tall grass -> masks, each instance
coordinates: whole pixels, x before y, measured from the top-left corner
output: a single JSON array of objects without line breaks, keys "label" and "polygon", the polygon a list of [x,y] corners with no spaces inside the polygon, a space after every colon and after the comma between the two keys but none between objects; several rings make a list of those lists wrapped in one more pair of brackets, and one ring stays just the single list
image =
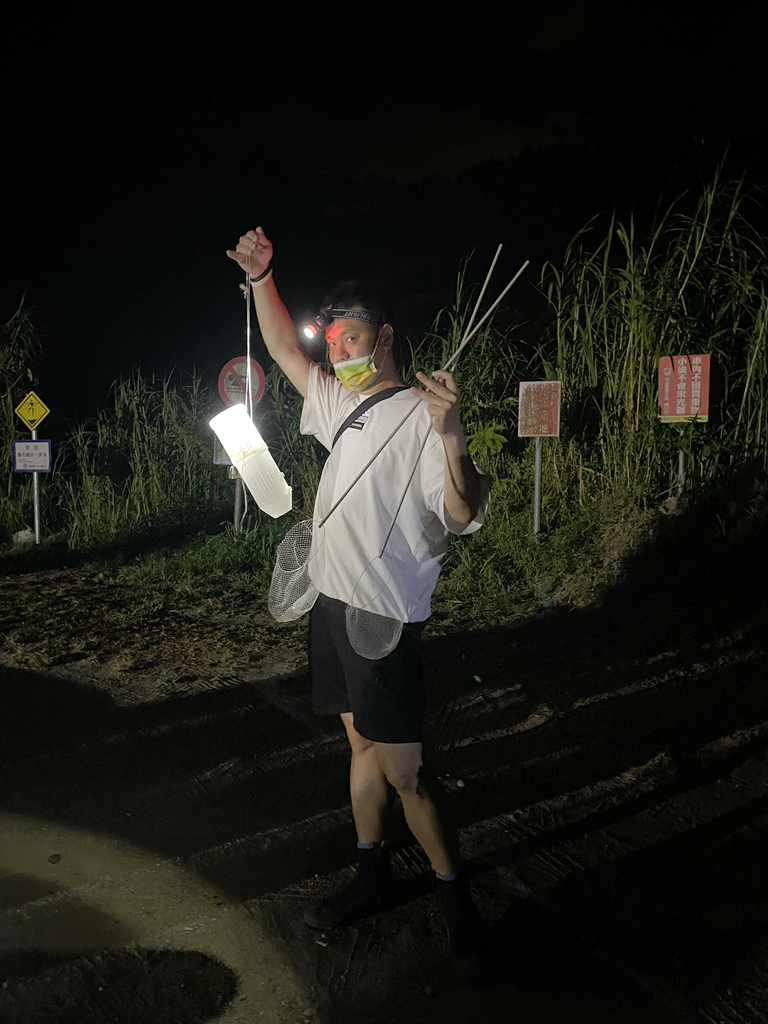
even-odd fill
[{"label": "tall grass", "polygon": [[[41,490],[42,516],[45,534],[63,538],[72,550],[107,543],[120,535],[165,518],[190,518],[200,509],[232,498],[225,467],[212,465],[213,436],[206,423],[216,409],[212,394],[202,388],[199,377],[193,374],[187,383],[175,383],[170,379],[146,379],[138,373],[114,384],[107,403],[93,421],[77,426],[56,449],[53,471],[45,477]],[[31,522],[32,506],[29,481],[12,472],[12,464],[3,480],[3,498],[0,528],[9,533]],[[0,415],[7,420],[11,402],[9,390],[2,398]]]},{"label": "tall grass", "polygon": [[[742,181],[724,183],[717,177],[694,203],[685,196],[661,213],[646,238],[633,223],[609,222],[601,235],[595,220],[575,236],[560,266],[545,265],[540,292],[552,311],[551,327],[541,336],[529,336],[525,324],[504,331],[487,324],[463,353],[456,373],[462,393],[462,419],[473,455],[494,481],[490,510],[484,529],[467,541],[450,546],[440,599],[465,603],[467,594],[530,590],[540,605],[554,600],[565,574],[584,572],[601,559],[600,533],[618,526],[630,503],[635,510],[651,509],[670,494],[681,446],[687,457],[687,487],[701,487],[743,465],[766,468],[768,416],[768,272],[765,239],[749,220],[755,199]],[[217,406],[195,376],[185,386],[135,376],[116,385],[96,421],[73,430],[44,489],[46,530],[60,530],[71,548],[81,548],[189,510],[192,504],[231,501],[232,489],[223,467],[212,466],[212,435],[206,423]],[[274,366],[257,413],[259,426],[293,489],[297,514],[310,514],[325,455],[314,440],[299,433],[302,398]],[[544,442],[544,545],[532,538],[533,444],[516,436],[519,381],[556,378],[563,382],[562,437]],[[675,426],[658,422],[658,356],[710,352],[713,370],[709,422]],[[460,272],[454,301],[438,314],[429,333],[410,349],[405,381],[416,384],[415,370],[441,367],[458,345],[476,296]],[[203,546],[193,561],[200,573],[209,559],[229,568],[256,559],[254,579],[263,581],[288,520],[275,523],[253,510],[249,529],[235,556],[228,536]],[[5,481],[3,525],[22,526],[31,506],[23,481]],[[7,419],[10,399],[4,396],[0,416]]]},{"label": "tall grass", "polygon": [[19,425],[15,415],[15,408],[35,382],[31,367],[40,350],[40,343],[23,300],[8,321],[0,326],[0,446],[7,470],[0,484],[0,533],[11,533],[22,528],[32,517],[32,481],[25,475],[19,479],[12,471],[12,441],[18,437]]},{"label": "tall grass", "polygon": [[0,436],[2,443],[4,470],[0,484],[0,536],[13,534],[32,522],[33,510],[32,482],[28,474],[17,474],[13,472],[13,463],[12,442],[17,436],[15,410],[16,403],[14,393],[10,389],[0,396]]},{"label": "tall grass", "polygon": [[202,390],[199,376],[193,375],[187,384],[172,386],[170,378],[148,380],[136,374],[113,385],[110,407],[100,410],[94,423],[74,429],[64,447],[58,498],[68,542],[73,549],[102,541],[188,506],[224,499],[227,477],[223,468],[212,464],[212,436],[207,424],[211,408],[211,394]]},{"label": "tall grass", "polygon": [[[604,236],[588,245],[596,225],[586,225],[569,246],[562,266],[545,265],[541,285],[555,316],[553,328],[538,348],[544,377],[563,380],[564,435],[555,460],[567,476],[578,474],[582,495],[623,487],[637,494],[657,496],[670,489],[670,476],[678,447],[685,451],[690,482],[709,482],[726,468],[752,460],[765,468],[768,415],[768,348],[766,344],[767,290],[766,240],[751,223],[746,211],[756,202],[741,180],[722,184],[718,177],[704,189],[692,212],[683,212],[681,199],[661,214],[647,239],[637,238],[635,225],[611,222]],[[712,369],[709,422],[675,426],[658,421],[657,367],[660,355],[711,353]]]}]

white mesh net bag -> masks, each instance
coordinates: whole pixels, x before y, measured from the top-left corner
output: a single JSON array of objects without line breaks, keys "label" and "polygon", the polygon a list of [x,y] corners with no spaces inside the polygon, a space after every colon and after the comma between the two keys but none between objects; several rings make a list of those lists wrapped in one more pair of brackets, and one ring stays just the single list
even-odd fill
[{"label": "white mesh net bag", "polygon": [[392,561],[387,555],[381,555],[370,562],[359,579],[346,610],[346,628],[349,641],[355,652],[369,660],[381,660],[395,649],[401,637],[403,621],[374,612],[371,608],[376,599],[388,585],[392,577]]},{"label": "white mesh net bag", "polygon": [[349,641],[356,653],[369,660],[379,660],[384,658],[396,648],[402,634],[403,622],[365,609],[347,606],[346,613],[346,627]]},{"label": "white mesh net bag", "polygon": [[278,547],[275,565],[272,576],[268,598],[268,609],[276,620],[282,622],[296,620],[311,610],[319,594],[309,576],[308,567],[312,536],[312,520],[305,520],[296,524],[286,535]]}]

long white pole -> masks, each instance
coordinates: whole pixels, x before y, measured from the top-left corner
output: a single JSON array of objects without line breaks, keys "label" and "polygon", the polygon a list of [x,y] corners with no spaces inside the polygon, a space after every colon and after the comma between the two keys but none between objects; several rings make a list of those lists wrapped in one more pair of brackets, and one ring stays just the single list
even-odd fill
[{"label": "long white pole", "polygon": [[530,261],[526,260],[513,278],[501,294],[489,309],[474,329],[466,336],[457,350],[443,369],[450,371],[455,365],[462,350],[493,312],[507,293],[516,282],[528,265]]},{"label": "long white pole", "polygon": [[[502,244],[499,244],[491,265],[487,274],[482,288],[480,292],[465,333],[465,338],[471,330],[477,313],[484,295],[503,246]],[[446,364],[446,369],[448,368],[448,364]],[[460,344],[459,351],[461,346]]]},{"label": "long white pole", "polygon": [[[39,502],[39,474],[36,470],[33,474],[33,507],[34,521],[35,541],[36,545],[40,543],[40,525]],[[32,431],[32,441],[37,440],[37,432],[35,428]]]},{"label": "long white pole", "polygon": [[542,478],[542,437],[538,435],[535,439],[535,470],[534,493],[534,521],[533,530],[535,536],[540,532],[541,502]]},{"label": "long white pole", "polygon": [[[381,549],[379,557],[383,557],[384,551],[393,530],[397,517],[402,506],[415,473],[422,454],[431,433],[429,425],[427,431],[420,447],[418,455],[396,510],[390,527]],[[465,334],[465,338],[473,327],[474,321],[499,256],[503,245],[499,245],[472,313]]]}]

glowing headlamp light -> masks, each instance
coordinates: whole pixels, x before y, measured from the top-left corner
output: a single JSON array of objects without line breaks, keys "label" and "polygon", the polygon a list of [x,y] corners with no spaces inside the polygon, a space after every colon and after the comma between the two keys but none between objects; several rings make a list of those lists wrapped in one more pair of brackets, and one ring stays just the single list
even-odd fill
[{"label": "glowing headlamp light", "polygon": [[327,328],[332,323],[332,318],[326,315],[325,311],[321,311],[314,319],[307,323],[304,329],[304,334],[307,338],[312,339],[319,333]]},{"label": "glowing headlamp light", "polygon": [[370,323],[375,326],[380,326],[381,320],[369,312],[336,307],[327,306],[322,308],[317,316],[304,326],[304,335],[311,340],[321,331],[326,329],[331,324],[333,319],[339,317],[354,319]]}]

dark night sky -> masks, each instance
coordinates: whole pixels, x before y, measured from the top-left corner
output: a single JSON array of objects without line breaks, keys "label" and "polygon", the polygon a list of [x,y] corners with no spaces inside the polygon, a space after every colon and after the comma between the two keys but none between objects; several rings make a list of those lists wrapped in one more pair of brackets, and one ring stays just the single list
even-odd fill
[{"label": "dark night sky", "polygon": [[195,21],[193,16],[110,11],[107,21],[20,22],[7,33],[3,114],[4,166],[12,181],[5,191],[0,314],[5,320],[25,292],[45,339],[38,391],[56,413],[70,418],[90,413],[104,400],[110,383],[136,366],[162,373],[197,366],[212,384],[220,366],[241,349],[243,314],[238,272],[223,253],[246,230],[260,222],[275,243],[275,281],[295,318],[312,313],[327,289],[344,276],[367,275],[385,278],[402,298],[401,328],[416,335],[451,296],[461,260],[476,250],[474,279],[482,277],[498,241],[505,243],[498,288],[525,257],[534,264],[515,299],[524,309],[535,300],[535,284],[542,259],[558,259],[569,236],[594,213],[649,214],[663,189],[668,197],[710,173],[730,142],[728,170],[765,183],[763,53],[767,18],[744,3],[696,10],[675,3],[626,5],[595,0],[544,0],[495,14],[463,7],[464,22],[426,24],[408,8],[323,8],[306,21],[296,6],[265,14],[251,7]]}]

